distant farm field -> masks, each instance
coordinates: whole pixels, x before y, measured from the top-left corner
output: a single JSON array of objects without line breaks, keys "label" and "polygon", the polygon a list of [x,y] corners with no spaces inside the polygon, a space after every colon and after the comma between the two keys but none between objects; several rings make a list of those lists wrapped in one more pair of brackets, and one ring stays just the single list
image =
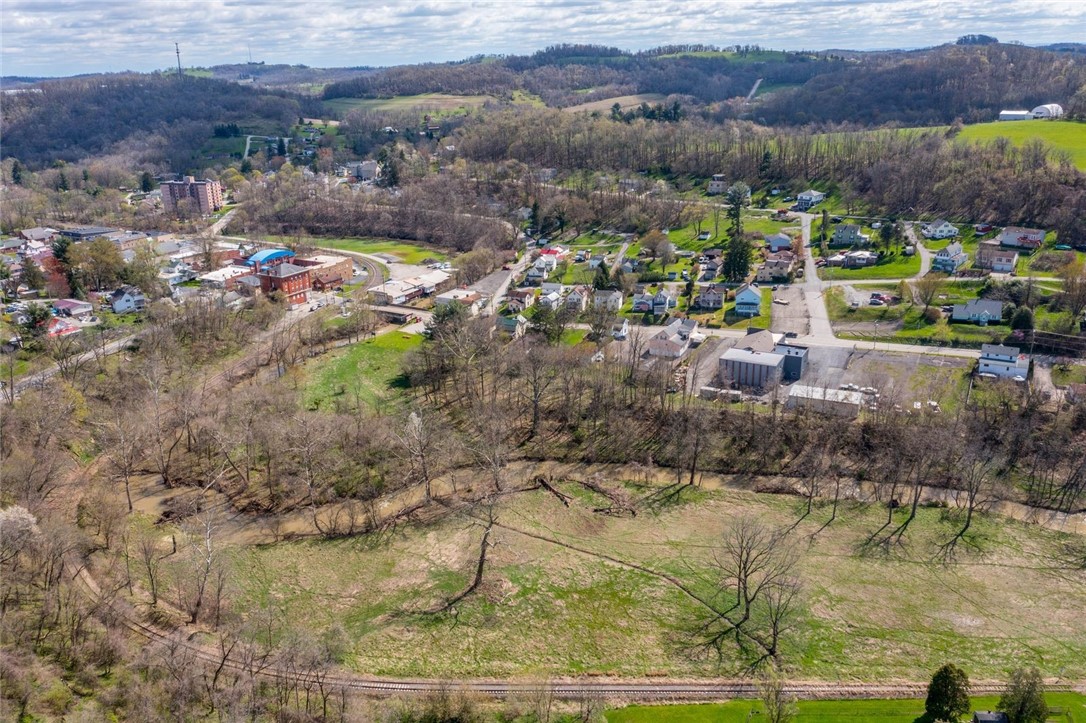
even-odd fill
[{"label": "distant farm field", "polygon": [[386,98],[337,98],[324,102],[329,109],[345,113],[355,110],[390,111],[415,109],[448,112],[469,110],[481,106],[493,98],[485,95],[452,95],[434,93],[427,94]]},{"label": "distant farm field", "polygon": [[998,137],[1005,137],[1016,145],[1020,145],[1029,139],[1039,139],[1060,150],[1066,151],[1079,169],[1086,170],[1086,123],[1071,121],[1053,121],[1036,120],[1032,121],[997,122],[969,125],[964,127],[958,137],[963,140],[988,142]]},{"label": "distant farm field", "polygon": [[570,112],[578,112],[609,111],[617,103],[624,109],[634,107],[643,103],[656,104],[661,103],[667,98],[664,94],[651,93],[615,97],[568,107],[563,110]]}]

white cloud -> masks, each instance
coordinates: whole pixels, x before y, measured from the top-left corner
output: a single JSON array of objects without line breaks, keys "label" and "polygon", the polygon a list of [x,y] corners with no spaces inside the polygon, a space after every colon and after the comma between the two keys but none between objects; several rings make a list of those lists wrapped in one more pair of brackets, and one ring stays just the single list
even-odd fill
[{"label": "white cloud", "polygon": [[6,0],[0,6],[0,72],[7,75],[64,75],[89,72],[164,68],[174,64],[173,42],[181,43],[183,63],[202,66],[245,61],[249,44],[255,58],[269,62],[331,67],[455,60],[479,53],[521,54],[563,42],[605,44],[633,50],[671,43],[752,44],[781,49],[924,47],[950,41],[965,33],[987,33],[1005,40],[1039,43],[1080,39],[1086,29],[1086,2],[1069,0],[871,0],[429,0],[310,3],[284,0]]}]

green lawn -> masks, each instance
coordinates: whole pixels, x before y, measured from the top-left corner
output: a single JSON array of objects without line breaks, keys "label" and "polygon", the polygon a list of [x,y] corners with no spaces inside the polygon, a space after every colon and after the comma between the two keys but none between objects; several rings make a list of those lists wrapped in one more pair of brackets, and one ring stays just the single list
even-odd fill
[{"label": "green lawn", "polygon": [[[305,242],[318,247],[368,254],[389,254],[408,264],[421,264],[429,260],[436,261],[444,261],[449,258],[448,252],[429,247],[396,240],[365,238],[306,238]],[[268,240],[273,243],[284,243],[294,240],[289,237],[269,236]]]},{"label": "green lawn", "polygon": [[303,399],[309,409],[332,408],[340,401],[353,408],[357,400],[374,407],[393,392],[401,374],[401,363],[404,353],[420,345],[423,340],[421,336],[394,331],[332,352],[307,362],[305,366],[305,385]]},{"label": "green lawn", "polygon": [[1065,368],[1058,365],[1053,367],[1052,372],[1053,382],[1060,386],[1064,386],[1074,383],[1086,383],[1086,366],[1080,364],[1078,365],[1070,365]]},{"label": "green lawn", "polygon": [[1017,146],[1028,140],[1039,139],[1060,150],[1067,152],[1076,166],[1081,170],[1086,170],[1086,123],[1066,120],[1049,121],[1039,120],[1038,121],[994,122],[969,125],[965,126],[957,138],[964,141],[989,142],[999,137],[1005,137]]},{"label": "green lawn", "polygon": [[[744,723],[760,720],[764,708],[758,700],[735,700],[722,704],[642,706],[633,706],[606,712],[607,723]],[[796,723],[836,723],[840,721],[878,721],[882,723],[913,723],[923,716],[925,701],[917,699],[885,699],[881,700],[838,700],[798,701]],[[1086,696],[1075,693],[1048,693],[1045,698],[1051,709],[1059,709],[1059,714],[1050,716],[1049,720],[1070,723],[1086,721]],[[972,697],[973,709],[981,711],[994,710],[998,703],[998,696]]]},{"label": "green lawn", "polygon": [[882,255],[876,265],[862,268],[848,269],[826,266],[819,269],[819,277],[828,280],[836,280],[897,279],[914,277],[920,272],[921,263],[919,253],[909,256],[899,253],[893,256]]}]

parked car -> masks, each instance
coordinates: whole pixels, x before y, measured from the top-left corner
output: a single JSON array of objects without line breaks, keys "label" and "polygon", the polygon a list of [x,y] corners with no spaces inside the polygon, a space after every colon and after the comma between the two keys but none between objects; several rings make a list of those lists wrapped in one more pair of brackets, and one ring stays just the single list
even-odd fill
[{"label": "parked car", "polygon": [[843,220],[843,218],[839,216],[833,216],[831,219],[832,222],[837,223],[841,223]]}]

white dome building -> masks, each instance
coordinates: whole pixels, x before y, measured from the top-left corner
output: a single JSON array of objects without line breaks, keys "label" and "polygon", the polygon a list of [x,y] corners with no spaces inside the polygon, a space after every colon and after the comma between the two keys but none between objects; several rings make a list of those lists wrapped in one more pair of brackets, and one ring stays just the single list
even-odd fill
[{"label": "white dome building", "polygon": [[1039,106],[1033,109],[1031,113],[1034,119],[1051,118],[1061,118],[1064,112],[1063,109],[1059,104],[1052,103]]}]

